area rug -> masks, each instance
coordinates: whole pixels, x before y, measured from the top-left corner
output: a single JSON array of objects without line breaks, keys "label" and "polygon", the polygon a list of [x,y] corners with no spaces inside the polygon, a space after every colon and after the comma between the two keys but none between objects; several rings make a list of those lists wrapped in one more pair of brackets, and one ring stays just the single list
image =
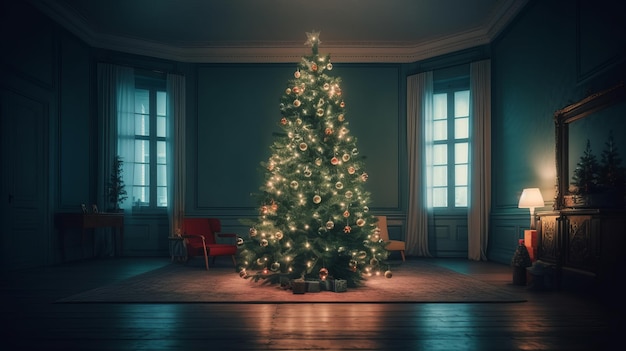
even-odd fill
[{"label": "area rug", "polygon": [[474,303],[519,302],[526,301],[510,287],[492,285],[463,274],[419,260],[409,260],[392,268],[393,276],[389,278],[378,276],[369,277],[363,286],[356,288],[349,288],[344,292],[321,291],[296,294],[277,285],[268,285],[240,278],[231,266],[211,267],[208,272],[199,266],[175,263],[108,285],[74,295],[57,301],[59,303],[275,303]]}]

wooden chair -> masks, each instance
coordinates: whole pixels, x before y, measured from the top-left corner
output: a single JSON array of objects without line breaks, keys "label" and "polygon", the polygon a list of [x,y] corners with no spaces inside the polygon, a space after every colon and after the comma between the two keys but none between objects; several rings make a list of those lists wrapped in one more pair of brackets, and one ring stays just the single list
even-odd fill
[{"label": "wooden chair", "polygon": [[[186,217],[183,221],[183,235],[188,257],[200,256],[204,257],[206,270],[209,270],[209,257],[213,257],[213,264],[217,256],[231,256],[231,257],[236,268],[236,254],[237,250],[236,239],[236,234],[225,234],[221,233],[221,223],[219,219],[215,218],[196,218]],[[232,238],[232,243],[218,243],[216,238]]]},{"label": "wooden chair", "polygon": [[403,263],[405,260],[405,246],[406,246],[404,241],[394,240],[390,240],[389,237],[387,223],[387,216],[377,216],[378,220],[378,226],[380,238],[387,244],[385,248],[389,251],[400,251],[401,256]]}]

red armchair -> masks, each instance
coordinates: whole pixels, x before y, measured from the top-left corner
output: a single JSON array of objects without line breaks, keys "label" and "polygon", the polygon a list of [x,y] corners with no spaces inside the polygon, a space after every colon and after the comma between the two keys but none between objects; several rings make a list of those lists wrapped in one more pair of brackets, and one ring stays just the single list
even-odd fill
[{"label": "red armchair", "polygon": [[[200,256],[204,256],[206,270],[209,270],[209,257],[212,257],[214,263],[216,256],[231,256],[231,257],[236,268],[236,260],[235,256],[237,251],[236,238],[236,234],[225,234],[221,233],[221,223],[219,219],[215,218],[195,218],[185,217],[183,223],[183,236],[187,251],[188,257]],[[228,243],[218,243],[216,237],[225,238],[232,238],[232,244]]]}]

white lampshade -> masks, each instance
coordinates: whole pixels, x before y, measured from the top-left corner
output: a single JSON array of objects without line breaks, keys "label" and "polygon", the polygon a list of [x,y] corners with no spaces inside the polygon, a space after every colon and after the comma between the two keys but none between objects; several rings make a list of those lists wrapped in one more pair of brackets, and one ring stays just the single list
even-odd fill
[{"label": "white lampshade", "polygon": [[518,208],[527,208],[544,207],[544,201],[539,188],[527,188],[523,190],[523,191],[520,197]]},{"label": "white lampshade", "polygon": [[539,188],[525,188],[520,197],[518,207],[521,208],[529,208],[530,210],[531,221],[530,224],[530,229],[533,230],[535,229],[535,218],[534,213],[535,207],[544,207],[544,201]]}]

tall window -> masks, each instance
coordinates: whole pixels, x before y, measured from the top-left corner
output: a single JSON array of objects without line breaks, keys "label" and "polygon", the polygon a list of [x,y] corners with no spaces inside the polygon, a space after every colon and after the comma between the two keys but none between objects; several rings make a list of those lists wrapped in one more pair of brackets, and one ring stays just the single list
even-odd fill
[{"label": "tall window", "polygon": [[451,209],[468,207],[469,153],[470,141],[469,90],[457,88],[449,88],[445,90],[437,90],[433,96],[432,135],[432,187],[431,192],[433,207]]},{"label": "tall window", "polygon": [[134,163],[134,179],[132,193],[133,205],[134,209],[166,209],[168,204],[167,179],[166,146],[167,109],[167,97],[164,81],[160,80],[137,78],[135,89],[135,106],[134,110],[135,128],[134,146],[135,150]]}]

